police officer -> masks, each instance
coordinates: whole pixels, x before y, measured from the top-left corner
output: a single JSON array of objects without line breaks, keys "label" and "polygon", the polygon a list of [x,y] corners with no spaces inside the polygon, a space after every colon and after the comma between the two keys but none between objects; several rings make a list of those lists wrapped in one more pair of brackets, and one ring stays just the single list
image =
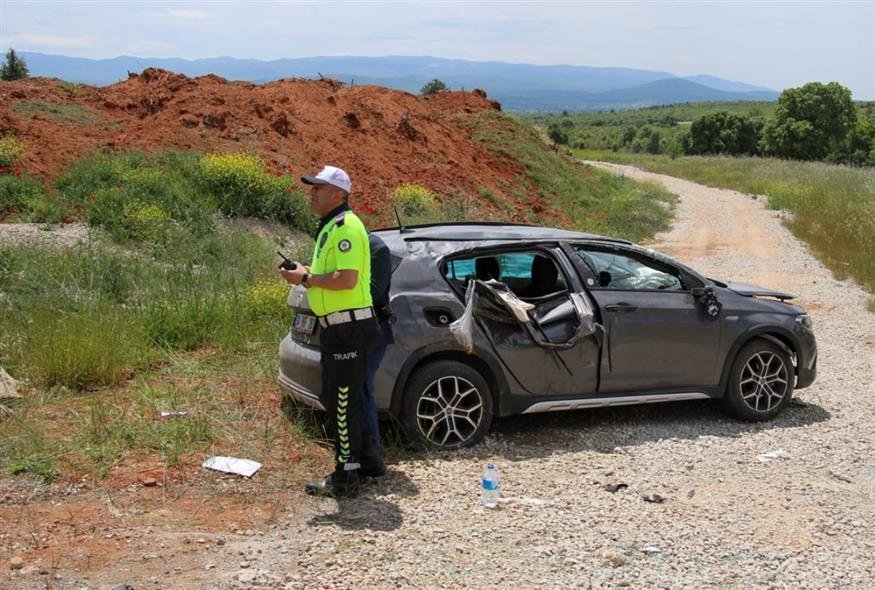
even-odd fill
[{"label": "police officer", "polygon": [[366,442],[370,443],[362,467],[362,476],[376,478],[387,474],[387,468],[380,456],[380,443],[378,415],[373,382],[388,346],[394,342],[392,327],[394,316],[390,306],[389,295],[391,283],[392,264],[390,250],[383,240],[374,233],[369,233],[369,241],[371,256],[371,294],[379,329],[379,333],[370,352],[363,398],[363,406]]},{"label": "police officer", "polygon": [[330,429],[334,433],[335,471],[322,479],[307,483],[305,489],[308,494],[353,497],[358,494],[360,471],[366,445],[362,405],[362,391],[365,380],[369,354],[368,345],[378,335],[370,290],[371,273],[369,239],[363,224],[347,205],[352,184],[346,172],[334,166],[325,166],[317,175],[301,177],[302,182],[310,186],[311,208],[320,218],[312,264],[307,268],[299,264],[295,270],[279,270],[288,283],[306,286],[309,305],[320,323],[321,375],[321,401],[327,411]]}]

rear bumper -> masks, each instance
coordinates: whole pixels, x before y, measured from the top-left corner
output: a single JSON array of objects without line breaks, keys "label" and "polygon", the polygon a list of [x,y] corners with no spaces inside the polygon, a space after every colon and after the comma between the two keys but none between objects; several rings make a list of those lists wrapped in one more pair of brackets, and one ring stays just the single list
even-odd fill
[{"label": "rear bumper", "polygon": [[279,349],[279,355],[280,365],[277,380],[285,394],[305,404],[321,410],[325,409],[320,400],[321,383],[320,350],[298,344],[287,334],[280,344]]}]

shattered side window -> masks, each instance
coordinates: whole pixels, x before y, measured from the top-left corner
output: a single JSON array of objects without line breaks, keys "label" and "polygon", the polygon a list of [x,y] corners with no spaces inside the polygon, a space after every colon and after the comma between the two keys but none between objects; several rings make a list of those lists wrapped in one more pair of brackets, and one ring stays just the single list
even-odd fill
[{"label": "shattered side window", "polygon": [[519,297],[528,298],[542,297],[546,295],[567,291],[565,278],[554,260],[543,252],[526,251],[476,256],[451,260],[446,263],[443,271],[445,278],[462,291],[468,279],[474,278],[484,281],[494,279],[506,284],[511,291]]},{"label": "shattered side window", "polygon": [[448,261],[448,262],[445,268],[445,277],[452,280],[459,280],[463,281],[474,276],[475,274],[475,265],[473,259],[457,259]]}]

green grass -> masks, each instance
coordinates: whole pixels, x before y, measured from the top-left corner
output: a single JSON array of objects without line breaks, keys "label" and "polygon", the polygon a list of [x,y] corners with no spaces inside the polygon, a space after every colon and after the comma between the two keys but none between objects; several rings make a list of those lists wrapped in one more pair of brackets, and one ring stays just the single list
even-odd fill
[{"label": "green grass", "polygon": [[104,122],[104,117],[100,112],[90,107],[79,104],[60,104],[37,100],[20,100],[15,102],[13,108],[20,113],[32,117],[40,116],[56,123],[76,123],[84,125],[94,125]]},{"label": "green grass", "polygon": [[602,160],[635,165],[650,171],[681,177],[711,186],[728,188],[748,193],[766,195],[770,207],[791,211],[794,217],[786,223],[794,234],[809,244],[817,256],[840,278],[851,276],[871,292],[875,292],[875,182],[875,169],[846,167],[815,162],[805,162],[760,158],[703,157],[682,157],[674,159],[667,157],[600,151],[575,150],[575,154],[581,158]]},{"label": "green grass", "polygon": [[637,242],[651,237],[657,232],[668,228],[671,217],[671,206],[676,198],[669,192],[655,184],[637,182],[579,165],[572,159],[550,149],[541,136],[523,121],[502,113],[488,112],[465,119],[475,139],[479,141],[490,151],[519,164],[523,167],[510,186],[501,188],[524,201],[532,202],[533,198],[541,204],[534,204],[525,214],[529,223],[556,223],[551,213],[557,212],[560,216],[559,224],[572,229],[626,238]]}]

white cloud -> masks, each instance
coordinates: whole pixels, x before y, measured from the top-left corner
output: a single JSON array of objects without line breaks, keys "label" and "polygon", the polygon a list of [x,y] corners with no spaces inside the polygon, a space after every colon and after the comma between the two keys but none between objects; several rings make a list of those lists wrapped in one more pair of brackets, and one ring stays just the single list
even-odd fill
[{"label": "white cloud", "polygon": [[35,48],[39,47],[62,48],[79,48],[90,47],[96,44],[94,39],[83,37],[76,37],[56,35],[34,34],[18,34],[7,38],[6,43],[11,46],[19,46],[23,48]]},{"label": "white cloud", "polygon": [[174,9],[158,13],[159,17],[160,16],[186,20],[205,20],[210,17],[206,12],[189,10],[184,10]]}]

